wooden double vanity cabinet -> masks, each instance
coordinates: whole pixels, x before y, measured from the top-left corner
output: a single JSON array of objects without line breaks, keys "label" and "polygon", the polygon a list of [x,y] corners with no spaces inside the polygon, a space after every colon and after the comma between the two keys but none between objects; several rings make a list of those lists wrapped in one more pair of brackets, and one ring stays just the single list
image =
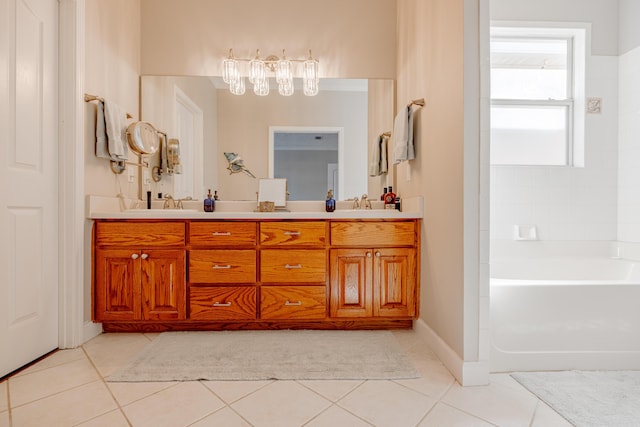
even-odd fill
[{"label": "wooden double vanity cabinet", "polygon": [[410,328],[418,314],[419,250],[419,219],[300,220],[98,219],[94,222],[93,243],[93,317],[107,331],[145,331],[215,329],[281,329],[306,328],[333,329]]}]

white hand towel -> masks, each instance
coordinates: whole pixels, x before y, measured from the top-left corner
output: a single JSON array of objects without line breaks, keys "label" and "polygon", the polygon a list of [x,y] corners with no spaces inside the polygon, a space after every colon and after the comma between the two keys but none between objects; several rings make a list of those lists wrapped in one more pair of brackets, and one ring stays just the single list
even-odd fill
[{"label": "white hand towel", "polygon": [[113,160],[126,160],[128,156],[128,148],[126,142],[126,114],[124,110],[116,104],[105,100],[104,104],[105,108],[104,109],[106,129],[107,133],[109,154]]},{"label": "white hand towel", "polygon": [[397,115],[394,122],[394,163],[396,164],[406,160],[411,160],[415,158],[415,153],[413,135],[413,119],[415,110],[421,107],[412,105],[411,106],[403,107]]}]

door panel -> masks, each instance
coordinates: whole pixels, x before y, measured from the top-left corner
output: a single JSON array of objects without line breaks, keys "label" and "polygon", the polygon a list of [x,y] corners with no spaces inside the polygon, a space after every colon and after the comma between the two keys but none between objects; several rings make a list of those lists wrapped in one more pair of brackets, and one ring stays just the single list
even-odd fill
[{"label": "door panel", "polygon": [[58,110],[57,77],[58,4],[57,0],[11,0],[0,2],[0,76],[0,149],[3,154],[0,164],[0,305],[0,377],[56,348],[58,344],[58,206],[57,198],[58,166]]},{"label": "door panel", "polygon": [[142,306],[143,320],[182,320],[186,318],[185,260],[184,250],[142,250],[141,255],[141,285],[143,302]]},{"label": "door panel", "polygon": [[331,317],[371,317],[373,313],[372,308],[372,290],[371,286],[372,280],[372,262],[371,249],[336,249],[331,251],[330,258],[331,269],[330,286],[330,303]]},{"label": "door panel", "polygon": [[374,297],[374,315],[388,317],[411,317],[415,315],[415,302],[416,286],[414,278],[416,274],[416,249],[394,249],[375,249],[374,277],[374,289],[377,294]]}]

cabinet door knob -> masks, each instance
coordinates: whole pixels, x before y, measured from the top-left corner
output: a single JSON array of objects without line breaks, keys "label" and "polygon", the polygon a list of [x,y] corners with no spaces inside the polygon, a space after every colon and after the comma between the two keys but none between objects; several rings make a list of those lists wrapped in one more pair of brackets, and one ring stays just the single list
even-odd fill
[{"label": "cabinet door knob", "polygon": [[144,252],[141,256],[142,259],[145,260],[149,257],[149,255],[145,253]]},{"label": "cabinet door knob", "polygon": [[136,259],[140,256],[136,253],[135,253],[131,255],[131,258],[135,260]]},{"label": "cabinet door knob", "polygon": [[213,305],[213,307],[229,307],[233,304],[230,302],[224,303],[216,302]]},{"label": "cabinet door knob", "polygon": [[371,252],[367,252],[366,254],[367,258],[371,258],[372,256]]},{"label": "cabinet door knob", "polygon": [[376,257],[380,257],[381,255],[382,254],[378,251],[376,251],[375,255]]},{"label": "cabinet door knob", "polygon": [[300,301],[295,302],[291,302],[287,300],[285,303],[285,306],[301,306],[302,304],[302,302]]}]

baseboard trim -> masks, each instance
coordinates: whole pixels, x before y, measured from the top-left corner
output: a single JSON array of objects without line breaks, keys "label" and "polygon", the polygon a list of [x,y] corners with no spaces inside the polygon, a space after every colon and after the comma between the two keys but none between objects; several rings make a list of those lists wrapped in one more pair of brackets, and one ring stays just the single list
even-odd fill
[{"label": "baseboard trim", "polygon": [[456,352],[429,327],[423,319],[419,319],[414,322],[414,329],[418,334],[420,338],[427,342],[431,349],[462,386],[476,386],[489,384],[489,365],[488,361],[465,362],[460,358]]},{"label": "baseboard trim", "polygon": [[89,322],[85,322],[83,326],[83,343],[84,343],[95,337],[103,332],[102,324],[100,323]]}]

